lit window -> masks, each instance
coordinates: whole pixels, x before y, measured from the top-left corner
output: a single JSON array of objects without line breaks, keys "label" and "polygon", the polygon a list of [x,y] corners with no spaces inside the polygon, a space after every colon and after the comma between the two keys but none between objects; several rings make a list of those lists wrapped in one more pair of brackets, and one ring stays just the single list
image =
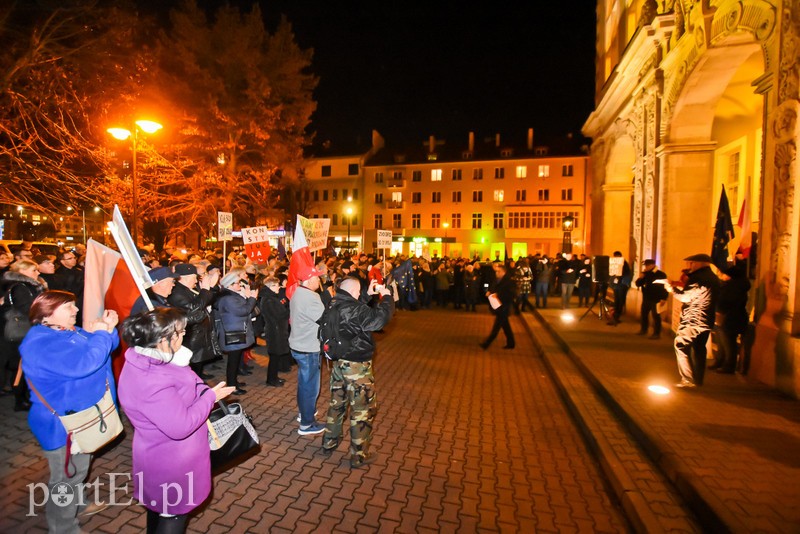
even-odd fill
[{"label": "lit window", "polygon": [[402,202],[402,192],[392,192],[392,201],[395,202]]},{"label": "lit window", "polygon": [[527,174],[527,166],[517,166],[516,169],[516,177],[521,179],[522,178],[526,178]]},{"label": "lit window", "polygon": [[494,196],[493,194],[494,201],[499,202],[503,202],[504,200],[504,190],[494,190]]},{"label": "lit window", "polygon": [[432,169],[431,172],[431,181],[441,181],[442,179],[442,169]]},{"label": "lit window", "polygon": [[539,165],[539,168],[538,175],[540,178],[549,177],[550,173],[550,166],[548,165]]}]

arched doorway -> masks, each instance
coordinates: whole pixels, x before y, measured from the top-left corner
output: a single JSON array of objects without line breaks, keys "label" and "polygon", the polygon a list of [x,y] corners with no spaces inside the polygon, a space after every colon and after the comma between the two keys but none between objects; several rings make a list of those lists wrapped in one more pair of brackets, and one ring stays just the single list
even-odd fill
[{"label": "arched doorway", "polygon": [[[729,198],[735,222],[746,189],[751,189],[751,205],[759,206],[758,187],[761,171],[761,140],[763,125],[763,96],[755,93],[751,84],[764,73],[763,52],[755,42],[742,43],[743,35],[739,34],[705,51],[686,80],[675,104],[661,161],[665,194],[663,208],[662,251],[667,272],[678,272],[683,266],[682,257],[699,252],[710,253],[714,226],[722,185],[735,197]],[[755,221],[758,209],[751,212]]]}]

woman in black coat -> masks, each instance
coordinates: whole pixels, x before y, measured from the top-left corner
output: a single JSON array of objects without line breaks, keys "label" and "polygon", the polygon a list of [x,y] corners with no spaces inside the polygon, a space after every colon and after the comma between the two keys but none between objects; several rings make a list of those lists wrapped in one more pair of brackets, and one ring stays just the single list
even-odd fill
[{"label": "woman in black coat", "polygon": [[267,345],[269,360],[266,385],[276,387],[283,386],[285,380],[278,378],[278,372],[290,369],[289,359],[290,355],[289,338],[289,311],[286,307],[284,299],[280,294],[280,281],[276,278],[268,278],[264,283],[259,299],[262,315],[264,319],[264,335]]},{"label": "woman in black coat", "polygon": [[[9,383],[13,383],[20,361],[19,347],[22,341],[12,341],[6,340],[3,334],[5,329],[5,313],[12,307],[27,317],[34,299],[46,289],[38,279],[39,274],[38,265],[30,260],[24,259],[15,262],[3,276],[1,289],[4,302],[0,308],[0,374],[3,378],[0,387],[4,388]],[[13,387],[15,398],[15,411],[26,411],[30,409],[29,392],[23,376],[18,384]]]}]

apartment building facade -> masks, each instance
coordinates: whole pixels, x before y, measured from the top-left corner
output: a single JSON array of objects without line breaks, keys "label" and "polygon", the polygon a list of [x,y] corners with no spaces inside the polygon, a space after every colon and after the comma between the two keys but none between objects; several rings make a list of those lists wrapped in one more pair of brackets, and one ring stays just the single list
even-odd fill
[{"label": "apartment building facade", "polygon": [[305,173],[309,184],[307,214],[331,219],[331,236],[335,246],[346,241],[347,210],[351,208],[350,247],[373,252],[377,243],[377,229],[392,230],[392,248],[386,253],[436,257],[465,257],[487,259],[524,256],[538,252],[551,255],[562,252],[564,236],[562,222],[565,216],[573,217],[574,225],[570,238],[574,252],[589,251],[591,168],[587,154],[550,156],[545,147],[534,147],[531,130],[521,149],[500,142],[499,135],[476,144],[472,133],[462,147],[431,138],[423,145],[403,150],[386,148],[378,134],[374,136],[372,149],[361,156],[311,159]]}]

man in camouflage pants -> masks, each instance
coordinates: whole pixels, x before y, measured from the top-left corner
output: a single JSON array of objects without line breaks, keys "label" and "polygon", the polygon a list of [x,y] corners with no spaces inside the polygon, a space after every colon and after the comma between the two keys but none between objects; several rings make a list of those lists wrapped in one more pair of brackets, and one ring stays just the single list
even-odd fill
[{"label": "man in camouflage pants", "polygon": [[349,277],[343,280],[330,305],[338,311],[338,337],[345,342],[345,354],[333,363],[330,380],[331,397],[322,444],[323,453],[331,454],[343,439],[343,423],[349,404],[350,408],[351,468],[358,468],[373,462],[377,455],[370,451],[373,421],[377,410],[376,403],[372,359],[375,348],[372,332],[381,330],[389,321],[394,311],[394,303],[389,290],[372,281],[367,292],[372,296],[371,306],[358,300],[361,288],[360,280]]}]

